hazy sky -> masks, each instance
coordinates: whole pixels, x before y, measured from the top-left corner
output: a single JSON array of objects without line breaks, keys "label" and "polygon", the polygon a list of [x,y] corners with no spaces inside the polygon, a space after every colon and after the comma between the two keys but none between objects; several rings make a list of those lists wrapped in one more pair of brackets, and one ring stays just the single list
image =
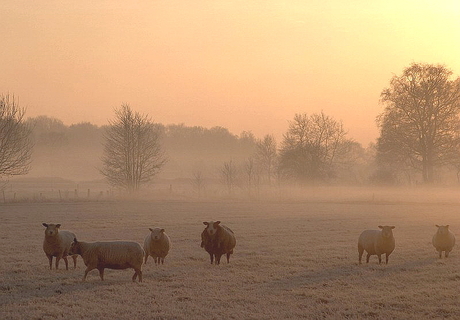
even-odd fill
[{"label": "hazy sky", "polygon": [[280,138],[296,113],[316,113],[321,111],[343,122],[351,138],[366,145],[379,135],[374,119],[382,110],[379,100],[380,92],[387,86],[393,74],[399,74],[413,62],[440,63],[453,70],[456,76],[460,76],[460,1],[386,0],[359,0],[245,1],[156,0],[140,1],[102,0],[58,1],[2,0],[0,6],[0,93],[9,93],[19,97],[20,105],[27,108],[27,116],[48,115],[62,120],[67,124],[88,121],[98,125],[106,124],[113,116],[113,109],[127,102],[134,110],[149,114],[156,122],[206,126],[224,126],[237,135],[244,130],[251,130],[258,138],[270,132]]}]

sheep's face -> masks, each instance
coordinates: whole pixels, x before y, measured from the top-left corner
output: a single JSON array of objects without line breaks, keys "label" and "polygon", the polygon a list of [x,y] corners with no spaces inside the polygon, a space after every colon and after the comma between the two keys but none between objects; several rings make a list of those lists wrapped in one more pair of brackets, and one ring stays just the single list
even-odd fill
[{"label": "sheep's face", "polygon": [[389,238],[393,237],[393,234],[392,229],[396,228],[394,227],[396,226],[379,226],[380,229],[382,229],[382,237],[385,238]]},{"label": "sheep's face", "polygon": [[80,246],[75,237],[74,240],[71,244],[69,251],[69,255],[81,254],[81,251]]},{"label": "sheep's face", "polygon": [[165,231],[164,229],[156,228],[153,229],[151,228],[148,229],[151,231],[151,239],[156,240],[160,240],[162,237]]},{"label": "sheep's face", "polygon": [[210,237],[213,237],[217,231],[218,227],[220,223],[220,221],[215,221],[217,222],[211,221],[207,222],[203,222],[203,224],[207,226],[205,230],[207,230],[206,231]]},{"label": "sheep's face", "polygon": [[437,233],[441,235],[444,235],[449,233],[449,229],[448,231],[449,225],[444,226],[440,225],[436,225],[436,226],[438,229]]},{"label": "sheep's face", "polygon": [[46,227],[45,231],[45,235],[49,237],[52,237],[57,236],[57,235],[59,231],[58,229],[59,229],[61,225],[59,224],[50,224],[42,223],[44,224],[42,225]]}]

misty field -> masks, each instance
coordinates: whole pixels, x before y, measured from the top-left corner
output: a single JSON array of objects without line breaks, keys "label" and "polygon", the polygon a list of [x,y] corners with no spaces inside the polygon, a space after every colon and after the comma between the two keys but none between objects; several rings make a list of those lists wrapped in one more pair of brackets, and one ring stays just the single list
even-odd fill
[{"label": "misty field", "polygon": [[[261,201],[255,202],[237,201],[213,202],[179,201],[130,201],[30,203],[0,204],[0,262],[0,319],[289,319],[358,318],[383,319],[460,318],[460,253],[457,245],[448,259],[438,259],[430,239],[436,230],[434,224],[450,224],[452,231],[460,237],[460,201],[437,201],[420,197],[412,201]],[[81,281],[85,267],[79,256],[76,269],[66,270],[62,259],[59,270],[49,270],[48,261],[42,249],[44,231],[43,222],[63,224],[61,229],[73,231],[81,241],[133,240],[142,243],[150,227],[164,227],[172,242],[172,248],[163,266],[155,266],[151,257],[143,269],[144,283],[131,282],[132,270],[105,270],[105,281],[101,282],[97,270],[90,271],[86,282]],[[208,254],[200,246],[200,234],[205,220],[220,220],[235,231],[237,244],[229,265],[224,261],[220,266],[210,265]],[[396,248],[387,265],[378,265],[376,256],[372,256],[369,264],[358,265],[357,239],[361,231],[387,225],[395,225]]]}]

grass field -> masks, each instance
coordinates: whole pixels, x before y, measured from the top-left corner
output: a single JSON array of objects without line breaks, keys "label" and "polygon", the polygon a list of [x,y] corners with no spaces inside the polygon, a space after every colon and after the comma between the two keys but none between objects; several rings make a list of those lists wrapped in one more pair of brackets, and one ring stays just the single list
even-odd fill
[{"label": "grass field", "polygon": [[[457,245],[448,259],[438,259],[430,239],[436,230],[434,224],[450,224],[453,233],[460,234],[460,204],[455,202],[433,202],[420,199],[412,202],[332,201],[187,202],[165,201],[42,203],[14,203],[0,205],[0,258],[0,319],[317,319],[420,319],[443,318],[460,319],[460,253]],[[172,240],[172,248],[163,266],[155,266],[151,258],[143,269],[144,283],[131,283],[132,270],[105,270],[105,281],[100,281],[97,270],[91,271],[86,282],[81,282],[85,267],[80,256],[76,268],[66,271],[62,260],[59,270],[49,270],[48,261],[42,249],[44,231],[41,222],[62,223],[62,230],[72,230],[81,241],[133,240],[142,243],[150,227],[164,227]],[[200,246],[200,234],[205,220],[220,220],[234,230],[238,242],[229,264],[210,265],[208,255]],[[396,248],[387,265],[378,265],[376,256],[372,256],[369,264],[358,265],[357,238],[363,229],[375,229],[382,224],[395,225]]]}]

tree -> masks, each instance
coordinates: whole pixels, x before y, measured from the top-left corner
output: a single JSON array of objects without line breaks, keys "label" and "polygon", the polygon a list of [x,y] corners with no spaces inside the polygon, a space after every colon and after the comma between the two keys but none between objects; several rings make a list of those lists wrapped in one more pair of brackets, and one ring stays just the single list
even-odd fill
[{"label": "tree", "polygon": [[256,153],[256,161],[258,165],[265,174],[269,185],[271,184],[271,178],[273,177],[275,169],[277,162],[277,144],[275,139],[273,135],[266,134],[262,140],[257,140],[256,145],[257,148]]},{"label": "tree", "polygon": [[238,173],[237,169],[232,160],[225,162],[220,170],[220,176],[223,183],[227,188],[229,195],[232,195],[235,186],[237,181],[237,173]]},{"label": "tree", "polygon": [[160,143],[160,135],[157,127],[147,116],[132,111],[129,105],[125,104],[121,108],[115,110],[115,120],[109,122],[109,126],[106,131],[105,138],[103,157],[102,156],[103,167],[100,171],[106,178],[111,185],[123,188],[130,192],[138,191],[141,185],[150,181],[159,171],[166,161]]},{"label": "tree", "polygon": [[296,114],[293,121],[290,122],[288,131],[284,136],[280,152],[280,159],[279,168],[283,176],[305,182],[324,179],[333,175],[333,167],[339,153],[345,149],[341,147],[345,141],[346,133],[341,122],[339,122],[321,112],[320,114],[313,114],[309,116],[306,114]]},{"label": "tree", "polygon": [[433,182],[435,167],[449,164],[456,155],[460,141],[456,134],[459,125],[460,97],[460,79],[451,80],[452,71],[441,65],[423,64],[413,64],[403,71],[402,76],[394,76],[391,80],[389,88],[384,89],[381,94],[381,100],[385,107],[384,111],[377,119],[380,129],[380,134],[377,147],[377,156],[380,163],[403,168],[413,168],[422,173],[422,178],[425,183]]},{"label": "tree", "polygon": [[13,96],[5,95],[0,95],[0,176],[22,175],[27,173],[30,170],[31,156],[33,145],[31,138],[31,130],[29,126],[24,123],[24,119],[25,109],[21,108]]}]

